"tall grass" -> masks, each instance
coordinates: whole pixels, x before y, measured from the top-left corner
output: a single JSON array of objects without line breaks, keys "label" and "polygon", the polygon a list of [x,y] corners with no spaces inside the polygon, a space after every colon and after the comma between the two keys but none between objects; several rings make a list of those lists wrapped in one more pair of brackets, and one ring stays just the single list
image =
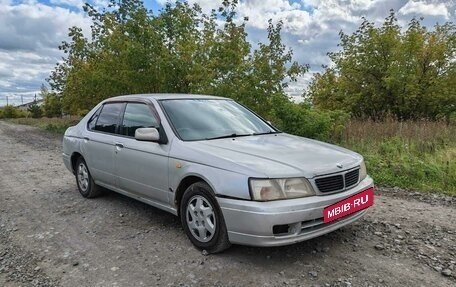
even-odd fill
[{"label": "tall grass", "polygon": [[449,125],[444,122],[422,120],[401,122],[391,118],[382,122],[353,120],[347,124],[340,134],[333,138],[333,141],[362,154],[365,158],[368,170],[378,184],[389,186],[397,186],[402,188],[441,192],[456,195],[456,124]]}]

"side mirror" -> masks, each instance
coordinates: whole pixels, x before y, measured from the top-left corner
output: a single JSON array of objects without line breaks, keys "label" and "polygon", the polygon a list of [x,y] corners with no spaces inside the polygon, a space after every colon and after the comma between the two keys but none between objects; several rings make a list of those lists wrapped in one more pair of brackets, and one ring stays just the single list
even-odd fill
[{"label": "side mirror", "polygon": [[135,132],[135,139],[139,141],[144,141],[159,142],[160,138],[160,136],[158,130],[155,128],[137,128]]}]

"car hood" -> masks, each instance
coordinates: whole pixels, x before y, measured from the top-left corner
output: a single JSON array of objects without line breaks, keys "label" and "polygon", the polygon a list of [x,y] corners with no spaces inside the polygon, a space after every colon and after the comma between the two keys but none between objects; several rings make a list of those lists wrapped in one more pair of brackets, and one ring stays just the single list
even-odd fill
[{"label": "car hood", "polygon": [[330,144],[282,133],[275,134],[241,137],[192,142],[185,142],[197,153],[191,153],[198,156],[193,161],[243,173],[250,173],[250,176],[257,176],[274,178],[281,177],[285,177],[304,176],[310,178],[320,175],[334,173],[354,167],[360,164],[362,157],[358,154],[349,150]]}]

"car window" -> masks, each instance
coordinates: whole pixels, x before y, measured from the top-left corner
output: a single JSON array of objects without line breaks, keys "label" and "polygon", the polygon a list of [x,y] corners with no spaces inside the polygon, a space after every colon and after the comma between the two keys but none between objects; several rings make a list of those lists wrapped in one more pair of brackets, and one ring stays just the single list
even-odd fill
[{"label": "car window", "polygon": [[106,103],[103,107],[96,123],[94,130],[109,133],[116,133],[116,130],[123,105],[123,103]]},{"label": "car window", "polygon": [[141,128],[147,128],[158,127],[158,122],[156,118],[150,109],[146,104],[136,103],[128,103],[126,107],[120,131],[121,134],[129,136],[134,137],[136,129]]},{"label": "car window", "polygon": [[244,136],[267,133],[275,133],[276,131],[259,117],[241,105],[231,100],[205,99],[173,99],[171,100],[161,100],[162,105],[177,133],[182,140],[200,140],[231,136]]},{"label": "car window", "polygon": [[102,107],[99,107],[95,113],[93,114],[89,120],[87,125],[89,130],[93,130],[95,127],[95,125],[97,121],[98,117],[100,113],[100,111]]}]

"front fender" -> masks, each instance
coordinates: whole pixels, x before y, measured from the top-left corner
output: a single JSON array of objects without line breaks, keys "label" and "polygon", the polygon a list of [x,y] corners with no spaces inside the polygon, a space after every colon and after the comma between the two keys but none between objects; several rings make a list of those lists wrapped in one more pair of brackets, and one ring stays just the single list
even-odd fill
[{"label": "front fender", "polygon": [[248,176],[234,172],[207,165],[176,159],[170,158],[169,163],[169,187],[175,192],[183,179],[189,176],[194,176],[199,177],[206,181],[216,194],[217,195],[225,196],[235,198],[250,200],[250,196],[248,182]]}]

